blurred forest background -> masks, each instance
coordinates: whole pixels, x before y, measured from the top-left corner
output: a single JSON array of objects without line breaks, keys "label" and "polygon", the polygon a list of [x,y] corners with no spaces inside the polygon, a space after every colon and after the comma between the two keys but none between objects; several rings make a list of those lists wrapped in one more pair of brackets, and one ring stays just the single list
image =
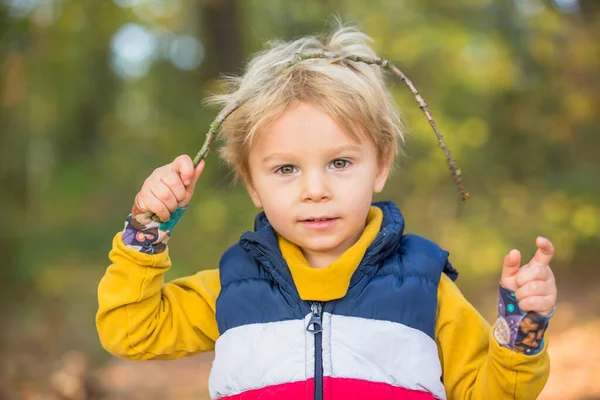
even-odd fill
[{"label": "blurred forest background", "polygon": [[[526,261],[534,254],[536,235],[547,235],[557,247],[553,268],[558,279],[559,305],[549,329],[552,375],[541,399],[600,399],[600,245],[600,0],[303,0],[0,0],[0,203],[4,229],[0,229],[0,399],[207,399],[206,379],[212,355],[206,354],[172,362],[125,362],[110,356],[100,347],[95,328],[96,287],[107,266],[111,241],[130,211],[134,195],[151,171],[183,153],[195,154],[203,142],[208,126],[218,111],[203,106],[205,95],[218,89],[215,80],[221,73],[241,73],[245,61],[271,38],[289,39],[326,30],[328,17],[336,13],[374,37],[376,51],[400,67],[424,96],[461,169],[472,200],[461,202],[434,135],[407,88],[392,75],[388,81],[410,134],[406,153],[382,197],[397,202],[407,218],[407,231],[430,237],[450,251],[453,264],[461,271],[459,286],[490,322],[495,318],[496,287],[504,254],[514,247],[521,250]],[[175,230],[170,246],[174,264],[168,279],[215,267],[222,252],[250,228],[256,212],[242,187],[232,185],[232,176],[212,151],[189,210]]]}]

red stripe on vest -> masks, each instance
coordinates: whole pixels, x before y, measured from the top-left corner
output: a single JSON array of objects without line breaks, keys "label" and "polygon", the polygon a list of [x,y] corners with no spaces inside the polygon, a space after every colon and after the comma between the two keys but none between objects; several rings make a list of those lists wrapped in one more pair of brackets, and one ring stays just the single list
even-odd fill
[{"label": "red stripe on vest", "polygon": [[[435,400],[435,397],[429,392],[414,390],[394,386],[384,383],[373,382],[357,379],[324,377],[323,387],[324,389],[324,400],[363,400],[367,399],[390,400]],[[277,399],[294,400],[305,400],[314,398],[314,380],[312,378],[305,381],[275,385],[248,391],[235,395],[223,397],[223,400],[273,400]]]}]

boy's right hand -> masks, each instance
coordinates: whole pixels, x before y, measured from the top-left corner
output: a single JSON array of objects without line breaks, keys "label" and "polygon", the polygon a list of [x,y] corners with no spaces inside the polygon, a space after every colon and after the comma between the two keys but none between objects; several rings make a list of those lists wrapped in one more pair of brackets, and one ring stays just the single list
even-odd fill
[{"label": "boy's right hand", "polygon": [[188,205],[192,197],[197,182],[204,168],[205,163],[203,159],[194,169],[193,160],[187,155],[181,155],[169,164],[165,165],[154,170],[150,176],[145,180],[141,189],[135,197],[135,206],[140,211],[154,214],[159,217],[161,221],[165,222],[169,220],[171,212]]}]

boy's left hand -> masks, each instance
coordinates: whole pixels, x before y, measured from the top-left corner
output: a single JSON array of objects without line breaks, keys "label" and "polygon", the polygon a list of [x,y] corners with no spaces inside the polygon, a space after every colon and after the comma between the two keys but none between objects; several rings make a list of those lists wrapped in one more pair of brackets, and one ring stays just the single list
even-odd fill
[{"label": "boy's left hand", "polygon": [[538,248],[534,256],[529,263],[520,267],[521,255],[518,250],[511,250],[504,260],[503,268],[500,283],[503,287],[514,292],[522,311],[529,312],[529,311],[538,313],[542,315],[547,315],[551,313],[555,306],[557,298],[557,290],[554,276],[550,268],[549,264],[554,254],[554,248],[550,240],[542,237],[537,237],[536,244]]}]

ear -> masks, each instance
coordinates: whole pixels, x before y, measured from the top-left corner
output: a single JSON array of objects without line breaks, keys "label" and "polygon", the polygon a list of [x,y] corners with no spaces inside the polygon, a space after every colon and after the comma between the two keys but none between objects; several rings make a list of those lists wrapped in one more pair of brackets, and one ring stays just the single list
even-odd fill
[{"label": "ear", "polygon": [[262,203],[258,194],[254,187],[250,178],[247,173],[242,173],[241,176],[248,193],[256,208],[262,208]]},{"label": "ear", "polygon": [[385,186],[385,184],[389,175],[393,159],[391,151],[383,155],[382,160],[379,164],[377,175],[376,175],[373,189],[374,193],[381,193]]}]

